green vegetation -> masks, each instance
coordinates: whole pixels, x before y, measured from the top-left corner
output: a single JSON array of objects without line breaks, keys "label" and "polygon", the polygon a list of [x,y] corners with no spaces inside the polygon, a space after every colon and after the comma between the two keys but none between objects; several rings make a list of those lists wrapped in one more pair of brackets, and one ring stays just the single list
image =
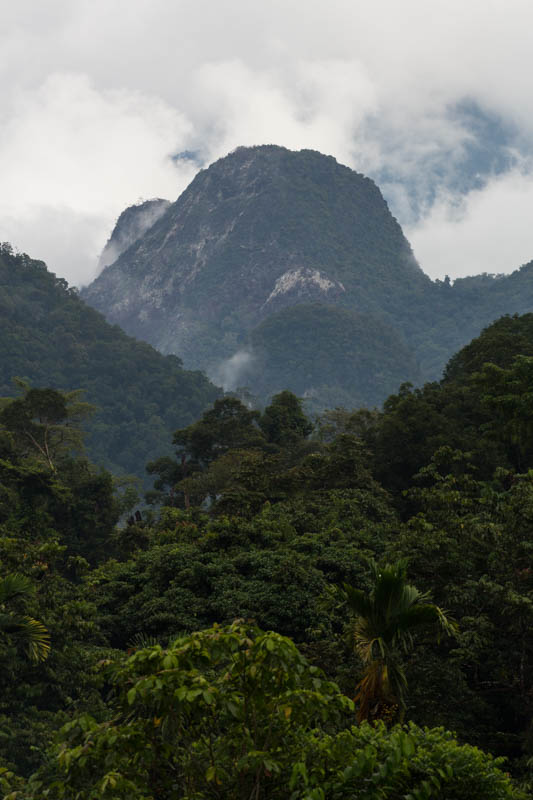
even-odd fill
[{"label": "green vegetation", "polygon": [[50,648],[50,639],[47,629],[40,621],[14,612],[8,609],[13,602],[29,596],[34,588],[30,580],[23,575],[9,574],[0,579],[0,647],[4,652],[14,645],[16,647],[22,645],[30,659],[37,662],[47,658]]},{"label": "green vegetation", "polygon": [[297,394],[306,394],[306,398],[313,409],[321,410],[331,404],[378,405],[406,379],[416,383],[421,379],[419,369],[401,331],[382,318],[327,305],[311,304],[297,304],[273,314],[251,332],[250,341],[254,357],[244,375],[240,378],[243,383],[248,383],[263,397],[288,385]]},{"label": "green vegetation", "polygon": [[[0,669],[4,678],[0,707],[0,787],[8,800],[205,800],[221,798],[279,800],[523,800],[531,794],[533,695],[533,450],[530,439],[533,318],[502,319],[450,362],[444,381],[415,390],[406,385],[378,411],[335,409],[314,422],[306,418],[300,399],[281,391],[262,412],[250,410],[234,397],[219,398],[200,418],[174,432],[175,454],[151,462],[156,485],[149,510],[128,506],[128,495],[115,493],[110,474],[91,465],[79,448],[80,421],[87,410],[75,393],[27,387],[0,406],[0,593],[0,625],[29,619],[42,621],[52,643],[46,660],[25,659],[10,630],[0,634]],[[494,341],[496,364],[484,362]],[[128,507],[131,515],[122,527],[117,521]],[[8,589],[19,581],[19,599]]]},{"label": "green vegetation", "polygon": [[171,435],[176,426],[189,424],[216,398],[218,391],[202,374],[182,370],[180,360],[173,356],[163,357],[147,344],[130,338],[81,301],[76,291],[47,271],[45,265],[26,256],[14,254],[8,244],[0,247],[0,343],[2,354],[0,373],[0,395],[11,396],[17,391],[11,379],[16,376],[35,386],[66,390],[83,389],[87,401],[96,406],[96,412],[88,426],[88,450],[92,459],[119,474],[132,473],[143,477],[145,462],[170,451]]},{"label": "green vegetation", "polygon": [[[449,797],[489,800],[521,797],[491,758],[468,746],[461,746],[442,730],[422,730],[411,724],[407,729],[348,725],[353,703],[304,658],[289,639],[236,622],[227,628],[216,627],[178,639],[167,649],[156,646],[139,651],[113,667],[114,700],[104,720],[99,722],[87,714],[64,726],[57,751],[60,777],[50,786],[47,797],[108,798],[253,798],[257,797],[323,800],[328,797],[365,800]],[[31,798],[44,789],[43,781],[32,779],[29,786]]]},{"label": "green vegetation", "polygon": [[448,633],[456,633],[456,627],[440,608],[428,602],[428,595],[420,592],[406,581],[407,560],[400,560],[396,563],[379,568],[375,562],[371,562],[373,585],[370,593],[366,593],[348,584],[344,584],[343,592],[347,605],[354,617],[352,632],[353,645],[365,667],[365,672],[357,687],[355,700],[358,704],[358,721],[392,720],[397,714],[403,719],[407,686],[405,672],[401,665],[402,655],[408,653],[413,645],[413,630],[439,625]]}]

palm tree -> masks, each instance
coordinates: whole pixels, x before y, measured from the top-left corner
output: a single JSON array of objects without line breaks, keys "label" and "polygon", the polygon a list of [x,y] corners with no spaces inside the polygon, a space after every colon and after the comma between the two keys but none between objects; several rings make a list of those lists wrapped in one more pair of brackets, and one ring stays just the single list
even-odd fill
[{"label": "palm tree", "polygon": [[50,648],[50,637],[47,629],[42,623],[28,616],[22,615],[10,610],[6,606],[15,600],[26,598],[34,592],[33,584],[28,578],[19,574],[9,574],[5,577],[0,579],[0,648],[4,647],[11,642],[22,645],[30,659],[35,662],[41,661],[47,658]]},{"label": "palm tree", "polygon": [[413,633],[416,629],[435,626],[449,634],[454,634],[458,627],[441,608],[429,602],[429,596],[407,583],[407,561],[403,559],[380,568],[374,561],[370,562],[373,580],[373,586],[370,592],[366,593],[347,584],[343,585],[342,593],[354,618],[350,631],[350,637],[354,648],[365,666],[364,676],[357,685],[355,699],[358,704],[357,721],[382,719],[391,723],[396,716],[403,718],[407,681],[401,658],[414,647]]}]

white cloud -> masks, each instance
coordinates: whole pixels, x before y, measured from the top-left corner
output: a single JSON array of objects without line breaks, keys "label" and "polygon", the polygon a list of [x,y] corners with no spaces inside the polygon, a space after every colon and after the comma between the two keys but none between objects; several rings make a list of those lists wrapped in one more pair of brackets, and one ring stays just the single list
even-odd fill
[{"label": "white cloud", "polygon": [[66,277],[71,285],[81,285],[96,277],[97,259],[109,225],[108,216],[76,211],[69,207],[55,206],[35,205],[27,208],[16,216],[10,216],[2,211],[2,221],[0,227],[0,240],[10,241],[36,259],[46,261],[49,269],[60,277]]},{"label": "white cloud", "polygon": [[[0,199],[0,236],[48,261],[51,268],[75,283],[89,276],[88,264],[93,263],[109,232],[111,222],[125,206],[134,202],[141,196],[176,196],[192,177],[192,169],[185,164],[175,165],[169,157],[175,147],[186,143],[191,128],[182,115],[159,99],[121,90],[97,91],[85,75],[57,74],[47,78],[39,88],[20,94],[9,120],[0,130],[0,173],[2,177],[2,193]],[[78,256],[71,239],[79,237]],[[57,236],[57,241],[52,240],[51,231]]]},{"label": "white cloud", "polygon": [[506,273],[533,259],[533,229],[532,220],[533,198],[533,174],[514,170],[492,180],[482,189],[471,192],[459,201],[453,197],[442,197],[437,201],[428,215],[419,225],[406,231],[418,259],[431,278],[442,277],[446,274],[453,278],[485,272],[494,273]]},{"label": "white cloud", "polygon": [[[360,171],[382,176],[397,213],[412,222],[412,209],[402,181],[417,181],[421,198],[428,197],[437,173],[447,186],[447,175],[460,170],[463,151],[473,133],[448,113],[455,103],[467,97],[516,125],[525,144],[533,149],[533,73],[531,69],[533,7],[525,0],[372,0],[268,0],[50,0],[46,2],[1,0],[0,83],[3,101],[0,110],[1,237],[49,262],[51,267],[74,283],[91,278],[93,258],[103,244],[119,211],[139,197],[161,195],[173,200],[193,174],[186,164],[175,165],[168,156],[182,149],[200,150],[208,162],[240,144],[273,142],[294,148],[311,147],[332,154]],[[467,271],[509,269],[533,253],[516,256],[527,248],[527,221],[519,209],[506,225],[513,237],[490,250],[475,242],[485,213],[487,230],[496,230],[507,203],[529,198],[530,176],[511,172],[505,180],[492,180],[484,192],[468,195],[460,222],[450,220],[450,204],[442,197],[418,227],[410,229],[421,264],[435,274],[454,263]],[[65,219],[79,244],[78,257],[65,236],[54,242],[50,233],[65,228]],[[446,244],[446,259],[429,240],[433,234]]]},{"label": "white cloud", "polygon": [[373,112],[376,106],[375,91],[362,66],[356,61],[320,61],[295,63],[288,74],[277,69],[254,71],[240,60],[203,64],[195,75],[195,89],[200,100],[195,109],[197,129],[196,133],[207,152],[209,160],[223,155],[237,146],[261,143],[277,143],[293,149],[312,148],[336,156],[347,163],[353,160],[353,133],[366,115]]}]

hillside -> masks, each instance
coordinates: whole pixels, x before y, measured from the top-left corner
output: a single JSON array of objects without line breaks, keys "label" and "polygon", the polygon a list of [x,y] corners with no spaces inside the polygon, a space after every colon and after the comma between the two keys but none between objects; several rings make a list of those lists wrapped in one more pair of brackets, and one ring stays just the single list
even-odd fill
[{"label": "hillside", "polygon": [[422,374],[426,380],[435,380],[441,377],[444,367],[453,354],[481,332],[489,324],[504,315],[525,314],[533,310],[533,261],[506,275],[492,275],[484,274],[456,280],[453,285],[438,281],[432,284],[432,290],[427,296],[425,306],[420,306],[417,312],[421,324],[419,330],[410,340],[416,354]]},{"label": "hillside", "polygon": [[14,394],[13,376],[27,379],[33,385],[66,389],[83,388],[86,392],[86,399],[99,407],[89,427],[88,450],[92,460],[109,468],[116,473],[130,472],[142,475],[146,461],[170,449],[171,432],[178,426],[192,422],[219,392],[200,372],[185,371],[175,356],[163,356],[146,343],[134,340],[118,328],[107,323],[102,316],[83,302],[75,290],[46,270],[45,264],[23,255],[16,255],[5,245],[0,248],[0,395],[5,396]]},{"label": "hillside", "polygon": [[[287,307],[265,319],[251,334],[252,355],[240,379],[254,386],[261,396],[278,392],[288,386],[298,394],[307,397],[307,408],[316,409],[323,407],[380,405],[384,397],[397,390],[400,384],[406,381],[417,383],[421,377],[416,361],[404,338],[379,316],[354,312],[344,308],[315,303]],[[309,389],[309,376],[313,377],[313,388]]]}]

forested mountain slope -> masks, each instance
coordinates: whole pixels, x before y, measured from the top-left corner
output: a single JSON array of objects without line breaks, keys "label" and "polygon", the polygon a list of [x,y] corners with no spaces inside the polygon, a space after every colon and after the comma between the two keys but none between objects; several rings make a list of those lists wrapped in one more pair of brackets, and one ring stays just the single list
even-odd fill
[{"label": "forested mountain slope", "polygon": [[118,473],[129,472],[143,475],[145,462],[169,448],[170,433],[178,425],[192,422],[219,393],[202,373],[185,371],[175,356],[163,356],[146,343],[134,340],[118,328],[107,323],[101,315],[84,303],[65,281],[48,272],[45,265],[24,255],[16,255],[5,244],[0,251],[0,393],[5,396],[16,392],[11,378],[18,376],[37,386],[51,386],[61,389],[85,389],[87,400],[97,406],[97,411],[89,425],[88,450],[92,459]]},{"label": "forested mountain slope", "polygon": [[419,330],[411,340],[417,356],[421,372],[425,379],[434,380],[440,378],[447,361],[461,348],[480,334],[483,328],[504,315],[524,314],[533,311],[533,261],[506,275],[493,275],[485,274],[459,279],[452,284],[438,281],[433,284],[425,306],[418,309],[418,316],[422,323]]}]

